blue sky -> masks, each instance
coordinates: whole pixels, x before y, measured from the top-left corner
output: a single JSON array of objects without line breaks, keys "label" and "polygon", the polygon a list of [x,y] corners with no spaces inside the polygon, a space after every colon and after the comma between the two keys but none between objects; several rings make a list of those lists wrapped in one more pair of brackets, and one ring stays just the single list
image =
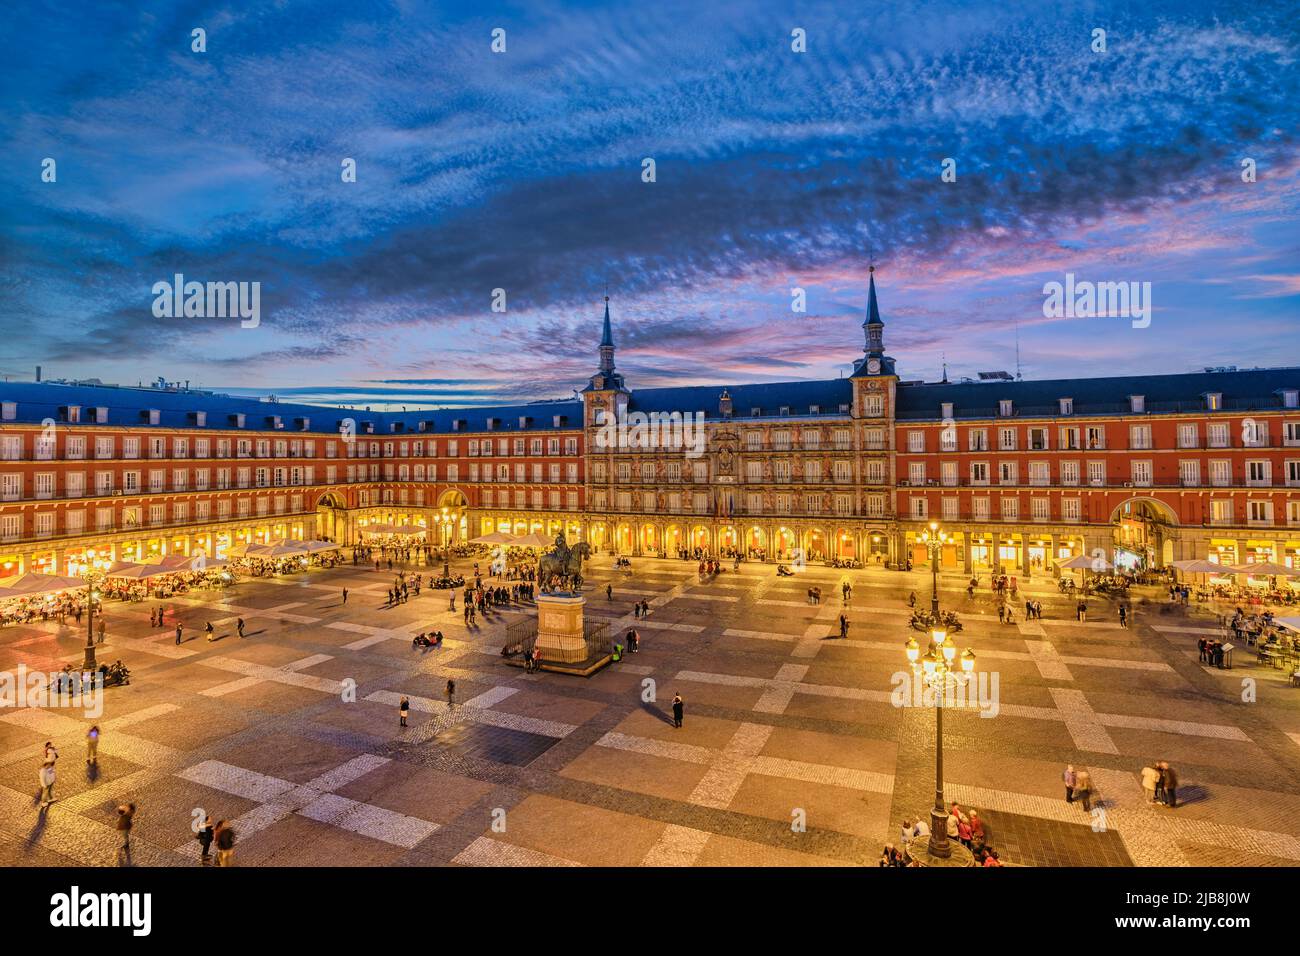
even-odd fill
[{"label": "blue sky", "polygon": [[[1016,338],[1026,378],[1294,363],[1300,283],[1300,162],[1296,155],[1300,86],[1297,4],[722,3],[449,5],[410,3],[136,4],[98,2],[21,6],[0,27],[6,81],[0,89],[0,320],[6,333],[0,375],[97,377],[128,384],[161,376],[216,389],[326,401],[418,406],[566,396],[594,369],[603,291],[610,290],[620,368],[633,386],[835,377],[861,355],[867,264],[874,256],[887,345],[905,379],[937,379],[945,356],[952,376],[1015,367]],[[1154,320],[1143,330],[1120,318],[1044,319],[1042,285],[1070,273],[1094,281],[1151,281]],[[262,324],[247,330],[231,319],[155,318],[151,286],[180,271],[189,279],[262,283]],[[807,313],[790,311],[794,286],[807,290]],[[207,52],[191,52],[193,28],[207,30]],[[43,158],[57,160],[57,182],[41,182]],[[341,182],[342,159],[356,159],[357,182]],[[506,30],[506,53],[491,52],[492,29]],[[507,313],[490,311],[495,288],[506,290]],[[656,183],[641,182],[644,158],[656,160]],[[805,30],[807,53],[791,51],[793,29]],[[1257,181],[1241,181],[1244,157],[1256,161]],[[956,160],[956,182],[941,181],[943,159]],[[1092,50],[1094,29],[1106,30],[1106,52]]]}]

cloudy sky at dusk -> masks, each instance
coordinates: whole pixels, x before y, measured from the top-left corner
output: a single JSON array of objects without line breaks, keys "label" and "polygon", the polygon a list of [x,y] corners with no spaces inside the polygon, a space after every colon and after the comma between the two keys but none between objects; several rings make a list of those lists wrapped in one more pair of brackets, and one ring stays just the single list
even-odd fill
[{"label": "cloudy sky at dusk", "polygon": [[[84,1],[9,9],[0,39],[7,79],[0,91],[0,324],[0,374],[134,382],[162,376],[206,387],[308,400],[417,406],[567,396],[593,371],[605,283],[610,289],[619,367],[636,386],[836,377],[860,354],[868,261],[874,256],[888,349],[905,379],[937,379],[945,355],[952,377],[1014,367],[1017,334],[1026,379],[1297,363],[1300,295],[1300,36],[1296,3],[1051,4],[956,3],[395,3],[136,4]],[[262,324],[249,330],[233,319],[155,318],[151,286],[180,272],[188,279],[261,282]],[[1070,272],[1083,280],[1152,282],[1154,318],[1144,330],[1121,318],[1043,318],[1043,285]],[[807,313],[790,311],[794,286],[807,290]],[[192,28],[207,30],[207,52],[191,52]],[[491,52],[492,29],[506,29],[506,53]],[[791,51],[792,29],[806,30],[807,53]],[[41,182],[44,158],[57,160],[57,182]],[[357,182],[341,181],[343,159],[356,159]],[[1242,159],[1256,161],[1257,182],[1242,182]],[[657,182],[641,182],[644,158],[655,159]],[[506,290],[507,313],[491,311],[495,288]],[[956,182],[941,181],[942,160],[956,160]],[[1091,49],[1093,29],[1106,29],[1106,53]]]}]

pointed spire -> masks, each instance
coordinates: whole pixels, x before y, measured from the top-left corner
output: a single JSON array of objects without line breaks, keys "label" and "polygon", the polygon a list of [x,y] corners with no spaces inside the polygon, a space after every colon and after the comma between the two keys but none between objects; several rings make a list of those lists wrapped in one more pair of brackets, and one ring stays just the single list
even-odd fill
[{"label": "pointed spire", "polygon": [[613,348],[612,332],[609,308],[609,297],[607,293],[604,299],[605,303],[602,337],[600,345],[603,347],[608,347]]},{"label": "pointed spire", "polygon": [[877,299],[876,288],[874,282],[874,264],[869,267],[869,275],[870,273],[867,317],[863,324],[864,327],[871,325],[884,325],[880,317]]}]

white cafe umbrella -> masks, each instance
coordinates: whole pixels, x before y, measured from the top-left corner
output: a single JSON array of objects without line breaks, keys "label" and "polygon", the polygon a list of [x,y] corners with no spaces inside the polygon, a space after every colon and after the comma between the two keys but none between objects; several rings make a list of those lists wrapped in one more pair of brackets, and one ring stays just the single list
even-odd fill
[{"label": "white cafe umbrella", "polygon": [[1227,568],[1228,572],[1236,574],[1244,574],[1252,576],[1300,576],[1300,571],[1269,561],[1234,565]]},{"label": "white cafe umbrella", "polygon": [[1113,565],[1100,555],[1094,557],[1085,555],[1079,555],[1058,564],[1061,569],[1107,571],[1113,569]]},{"label": "white cafe umbrella", "polygon": [[1179,561],[1172,562],[1173,566],[1184,573],[1195,574],[1221,574],[1227,571],[1225,566],[1203,559],[1187,559]]},{"label": "white cafe umbrella", "polygon": [[512,543],[516,540],[513,535],[500,532],[492,532],[470,540],[470,544],[508,544]]},{"label": "white cafe umbrella", "polygon": [[554,543],[553,539],[545,535],[536,532],[519,537],[510,542],[512,546],[524,548],[540,548],[549,547]]}]

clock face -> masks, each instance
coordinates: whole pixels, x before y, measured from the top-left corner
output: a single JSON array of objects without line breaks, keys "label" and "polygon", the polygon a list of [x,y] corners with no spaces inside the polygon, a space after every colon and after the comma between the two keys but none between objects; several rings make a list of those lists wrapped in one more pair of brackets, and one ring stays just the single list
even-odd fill
[{"label": "clock face", "polygon": [[876,374],[880,372],[881,362],[877,359],[873,358],[868,361],[868,372],[872,374]]}]

